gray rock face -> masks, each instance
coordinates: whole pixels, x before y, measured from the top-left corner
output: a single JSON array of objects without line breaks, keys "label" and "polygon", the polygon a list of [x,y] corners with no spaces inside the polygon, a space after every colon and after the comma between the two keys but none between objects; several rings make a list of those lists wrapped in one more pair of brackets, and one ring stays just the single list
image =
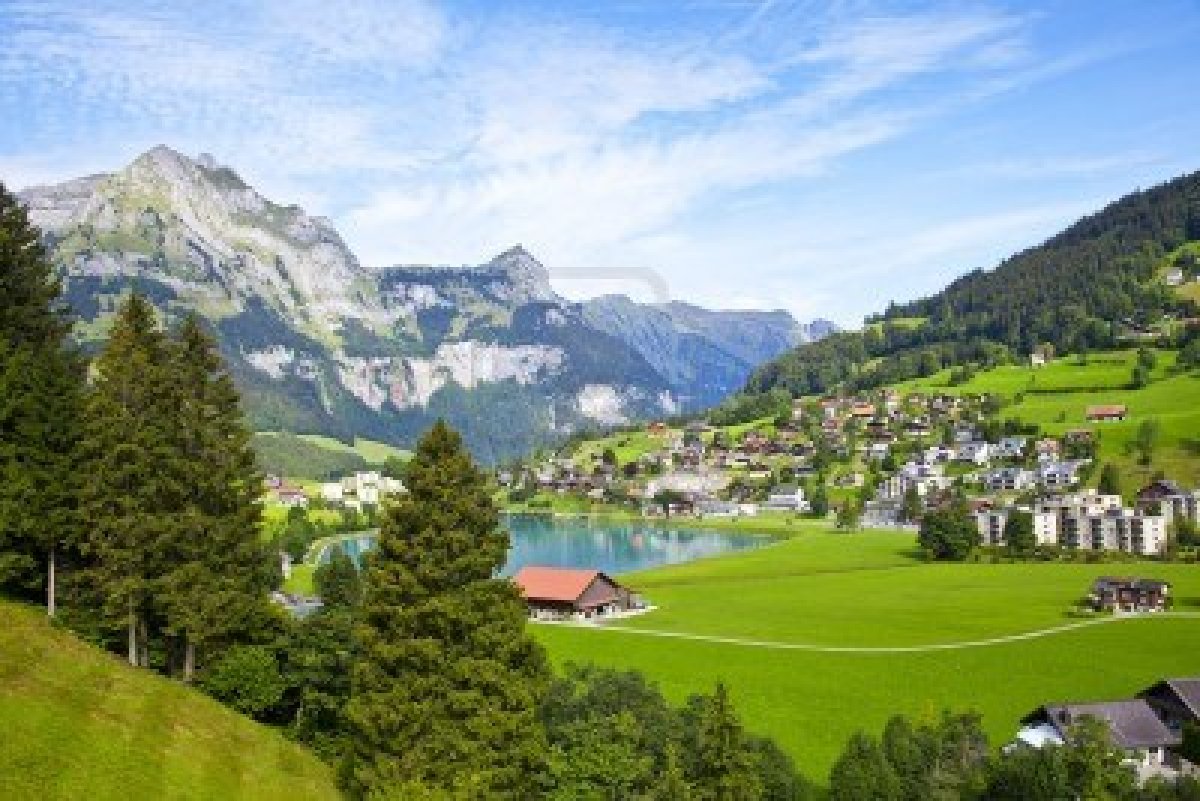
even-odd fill
[{"label": "gray rock face", "polygon": [[739,387],[749,369],[808,336],[787,313],[711,312],[681,303],[645,307],[615,298],[574,305],[554,294],[546,268],[519,245],[480,265],[363,267],[328,220],[270,201],[210,157],[194,160],[160,145],[119,171],[26,190],[21,195],[63,274],[67,298],[80,318],[79,335],[88,347],[98,347],[121,294],[137,287],[170,319],[196,312],[214,328],[241,388],[252,424],[262,429],[356,435],[408,444],[439,415],[459,427],[480,457],[489,460],[520,452],[581,426],[606,425],[712,403]]},{"label": "gray rock face", "polygon": [[583,305],[584,316],[594,327],[614,334],[638,352],[671,383],[673,391],[688,407],[712,406],[741,387],[753,369],[796,345],[822,337],[834,330],[834,324],[820,320],[807,325],[799,324],[787,311],[715,311],[680,302],[652,305],[638,304],[626,297],[609,295],[594,299]]}]

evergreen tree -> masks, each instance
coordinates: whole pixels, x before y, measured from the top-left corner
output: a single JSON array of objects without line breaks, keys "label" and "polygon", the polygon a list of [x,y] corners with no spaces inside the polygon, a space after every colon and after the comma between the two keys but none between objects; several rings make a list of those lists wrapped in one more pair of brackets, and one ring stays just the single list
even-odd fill
[{"label": "evergreen tree", "polygon": [[124,302],[114,322],[107,345],[95,363],[95,382],[87,404],[84,449],[82,508],[89,527],[88,550],[97,560],[93,575],[106,603],[102,613],[112,622],[122,621],[127,629],[129,663],[148,665],[149,619],[153,610],[154,586],[166,573],[170,547],[178,541],[179,510],[184,492],[176,445],[181,406],[172,376],[169,349],[148,300],[135,293]]},{"label": "evergreen tree", "polygon": [[166,630],[181,640],[183,652],[183,677],[190,681],[196,668],[197,650],[252,639],[267,632],[271,616],[267,596],[278,571],[260,536],[262,480],[251,444],[251,433],[243,421],[238,393],[212,339],[193,316],[182,323],[170,350],[170,369],[178,396],[179,414],[174,432],[172,467],[179,475],[182,493],[174,534],[164,543],[165,573],[155,588],[166,618]]},{"label": "evergreen tree", "polygon": [[695,796],[682,768],[678,748],[675,743],[671,742],[666,746],[664,767],[649,797],[655,801],[693,801]]},{"label": "evergreen tree", "polygon": [[724,684],[719,682],[713,696],[694,698],[691,707],[694,718],[692,751],[694,763],[693,786],[697,798],[715,801],[746,801],[759,798],[762,791],[761,778],[758,774],[753,751],[749,750],[745,733],[736,715]]},{"label": "evergreen tree", "polygon": [[833,801],[900,801],[904,798],[901,780],[896,774],[879,743],[872,737],[861,732],[852,736],[844,751],[831,770],[829,798]]},{"label": "evergreen tree", "polygon": [[314,573],[314,582],[325,609],[351,608],[357,605],[361,596],[361,584],[358,570],[354,563],[341,547],[333,546],[329,561],[319,566]]},{"label": "evergreen tree", "polygon": [[77,450],[81,434],[83,377],[82,361],[68,342],[72,322],[60,298],[60,285],[38,236],[19,201],[0,184],[0,586],[20,595],[45,590],[48,615],[54,616],[56,604],[56,569],[61,557],[76,558],[79,541]]},{"label": "evergreen tree", "polygon": [[545,740],[535,711],[549,678],[545,652],[525,633],[526,607],[515,584],[494,576],[504,563],[510,538],[500,527],[485,475],[474,465],[458,434],[439,421],[421,441],[405,471],[406,496],[388,507],[374,551],[369,555],[364,575],[364,596],[355,630],[356,661],[352,673],[352,696],[347,708],[350,751],[345,776],[351,792],[359,797],[405,781],[474,797],[523,799],[534,795],[545,770]]}]

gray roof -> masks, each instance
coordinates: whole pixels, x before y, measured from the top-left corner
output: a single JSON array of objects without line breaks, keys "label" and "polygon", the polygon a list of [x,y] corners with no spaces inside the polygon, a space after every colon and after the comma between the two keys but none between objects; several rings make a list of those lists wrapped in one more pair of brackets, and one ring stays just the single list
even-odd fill
[{"label": "gray roof", "polygon": [[1178,745],[1181,741],[1180,735],[1171,731],[1143,699],[1091,703],[1046,705],[1025,719],[1025,723],[1040,721],[1050,722],[1066,739],[1070,728],[1078,723],[1082,718],[1091,717],[1099,719],[1107,725],[1115,746],[1125,749]]},{"label": "gray roof", "polygon": [[1178,678],[1165,680],[1165,684],[1169,686],[1196,716],[1200,719],[1200,678]]}]

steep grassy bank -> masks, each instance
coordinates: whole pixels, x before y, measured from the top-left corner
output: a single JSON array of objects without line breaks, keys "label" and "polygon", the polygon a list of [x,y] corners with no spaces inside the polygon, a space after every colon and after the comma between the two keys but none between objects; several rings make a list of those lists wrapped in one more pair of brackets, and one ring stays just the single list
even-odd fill
[{"label": "steep grassy bank", "polygon": [[39,610],[0,600],[0,798],[13,801],[53,799],[286,799],[292,801],[339,798],[330,770],[317,757],[284,737],[175,682],[127,666],[114,657],[48,625]]}]

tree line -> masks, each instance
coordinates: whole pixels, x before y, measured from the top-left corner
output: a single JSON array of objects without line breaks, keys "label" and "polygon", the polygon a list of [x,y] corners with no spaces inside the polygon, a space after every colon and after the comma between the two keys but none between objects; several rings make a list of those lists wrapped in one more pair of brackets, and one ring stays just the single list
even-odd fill
[{"label": "tree line", "polygon": [[1017,742],[996,752],[990,747],[977,713],[943,714],[939,717],[915,721],[901,715],[891,717],[879,737],[861,731],[852,736],[830,771],[830,801],[926,801],[930,799],[961,799],[969,801],[1024,801],[1028,799],[1092,799],[1108,801],[1194,801],[1200,798],[1200,781],[1188,776],[1173,780],[1155,778],[1140,784],[1123,751],[1114,745],[1106,725],[1095,717],[1084,717],[1067,731],[1064,742],[1034,747]]},{"label": "tree line", "polygon": [[[1153,324],[1163,315],[1196,316],[1195,303],[1180,298],[1155,276],[1164,256],[1186,242],[1200,239],[1200,173],[1192,173],[1149,190],[1136,192],[1081,220],[1043,244],[1008,258],[994,270],[970,272],[933,296],[902,305],[891,305],[860,332],[841,332],[797,348],[756,370],[743,391],[753,396],[781,387],[796,396],[823,393],[839,387],[858,390],[929,375],[950,366],[974,364],[986,367],[1001,364],[1048,345],[1061,354],[1115,347],[1125,329]],[[1178,343],[1185,348],[1193,339]]]}]

